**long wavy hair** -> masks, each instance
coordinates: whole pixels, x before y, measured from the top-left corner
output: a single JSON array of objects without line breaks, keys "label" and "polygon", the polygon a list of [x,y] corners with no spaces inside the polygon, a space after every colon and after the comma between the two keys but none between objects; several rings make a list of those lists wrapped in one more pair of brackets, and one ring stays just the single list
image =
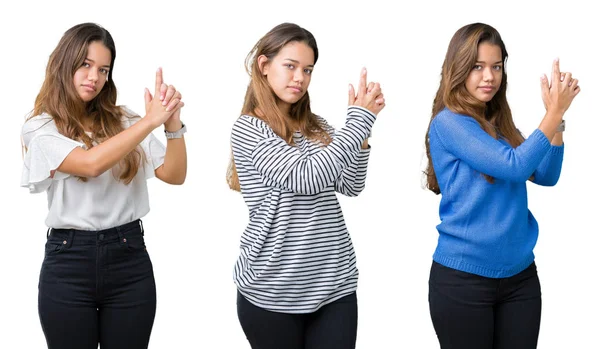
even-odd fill
[{"label": "long wavy hair", "polygon": [[[94,23],[82,23],[75,26],[66,31],[50,56],[46,69],[45,79],[39,93],[36,98],[34,108],[29,118],[46,112],[51,116],[59,132],[66,137],[83,142],[89,149],[93,147],[93,141],[99,142],[114,136],[123,131],[122,117],[124,113],[123,109],[116,105],[117,95],[117,90],[113,80],[114,65],[116,54],[115,44],[111,35],[107,30]],[[94,99],[86,103],[81,99],[76,90],[73,81],[74,74],[82,66],[87,55],[88,46],[93,42],[100,42],[111,52],[110,68],[105,85]],[[127,184],[131,182],[137,173],[142,157],[140,150],[136,148],[124,157],[119,164],[120,173],[117,178]],[[83,122],[85,117],[93,119],[92,129],[93,139],[85,133]],[[86,177],[80,179],[86,182]]]},{"label": "long wavy hair", "polygon": [[[506,63],[509,55],[498,31],[489,25],[481,23],[474,23],[462,27],[455,33],[450,42],[442,68],[440,85],[434,100],[431,118],[425,138],[426,153],[428,160],[427,168],[424,172],[426,179],[426,187],[438,195],[440,190],[431,157],[429,139],[429,130],[436,115],[446,107],[453,112],[469,116],[475,119],[484,131],[496,139],[500,137],[504,139],[514,148],[521,144],[525,140],[514,124],[511,111],[506,96],[507,84]],[[486,103],[480,101],[470,94],[467,89],[465,83],[478,58],[478,48],[481,43],[487,43],[499,46],[501,50],[503,66],[502,71],[502,80],[498,90],[492,99]],[[483,174],[488,182],[494,183],[493,177]]]},{"label": "long wavy hair", "polygon": [[[246,70],[250,77],[241,113],[254,116],[264,121],[275,133],[289,144],[293,143],[294,124],[298,125],[302,134],[309,139],[318,140],[327,146],[331,141],[331,137],[316,115],[311,112],[308,90],[300,100],[292,105],[288,115],[283,114],[277,104],[278,98],[269,84],[266,77],[261,72],[257,58],[263,55],[270,61],[277,55],[284,46],[291,42],[302,42],[308,45],[313,51],[315,65],[318,59],[318,48],[314,36],[307,30],[293,23],[283,23],[273,28],[257,42],[247,56],[245,62]],[[232,154],[226,177],[229,187],[234,190],[240,191],[239,180]]]}]

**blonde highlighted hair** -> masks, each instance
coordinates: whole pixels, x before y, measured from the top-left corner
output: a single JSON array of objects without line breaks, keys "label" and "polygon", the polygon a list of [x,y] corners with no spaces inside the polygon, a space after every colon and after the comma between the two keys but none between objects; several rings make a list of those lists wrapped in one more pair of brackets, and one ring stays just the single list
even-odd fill
[{"label": "blonde highlighted hair", "polygon": [[[454,35],[449,44],[445,59],[443,63],[440,84],[433,103],[432,114],[425,138],[426,152],[428,164],[424,173],[426,177],[426,187],[438,195],[440,190],[433,166],[429,143],[429,128],[436,115],[446,107],[453,112],[469,116],[475,119],[486,133],[497,139],[502,136],[512,147],[517,147],[525,140],[514,124],[511,111],[506,97],[507,83],[506,65],[508,54],[500,35],[497,30],[487,24],[479,23],[474,23],[462,27]],[[481,43],[487,43],[499,46],[502,54],[502,80],[498,90],[492,99],[486,103],[479,101],[467,91],[465,83],[478,58],[478,48]],[[494,179],[490,175],[483,174],[488,182],[493,183]]]},{"label": "blonde highlighted hair", "polygon": [[[117,95],[117,90],[112,78],[116,53],[115,45],[112,37],[107,30],[94,23],[82,23],[75,26],[66,31],[50,56],[46,69],[45,80],[36,98],[34,108],[30,117],[46,113],[52,117],[59,132],[66,137],[83,142],[89,149],[93,147],[93,139],[86,134],[82,119],[90,116],[93,121],[92,132],[96,140],[100,141],[116,135],[125,129],[121,121],[124,113],[121,107],[116,105]],[[94,99],[86,103],[80,98],[75,88],[73,81],[74,74],[82,65],[87,55],[88,46],[93,42],[100,42],[111,52],[110,68],[105,85]],[[121,172],[117,178],[129,184],[136,175],[143,156],[140,150],[136,148],[128,154],[121,160],[120,165]]]},{"label": "blonde highlighted hair", "polygon": [[[308,92],[297,102],[292,105],[287,116],[277,106],[277,97],[268,82],[266,77],[262,73],[257,58],[264,55],[270,61],[277,55],[284,46],[291,42],[303,42],[313,50],[315,65],[318,58],[318,48],[314,36],[307,30],[293,23],[283,23],[273,28],[258,41],[246,57],[246,70],[250,77],[241,113],[245,115],[251,115],[261,119],[280,137],[291,145],[295,129],[294,125],[298,126],[303,135],[308,138],[318,140],[325,144],[330,144],[331,138],[317,117],[310,109],[310,101]],[[228,185],[233,190],[240,191],[240,186],[233,156],[232,154],[226,177]]]}]

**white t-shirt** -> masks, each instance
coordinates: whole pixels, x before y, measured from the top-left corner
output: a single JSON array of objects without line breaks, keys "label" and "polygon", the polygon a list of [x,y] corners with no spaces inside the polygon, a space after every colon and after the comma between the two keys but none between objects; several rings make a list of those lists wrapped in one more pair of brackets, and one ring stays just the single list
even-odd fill
[{"label": "white t-shirt", "polygon": [[[118,165],[94,178],[88,178],[86,183],[75,177],[57,170],[51,178],[51,171],[56,170],[73,149],[77,147],[87,148],[84,144],[66,137],[59,133],[51,116],[47,114],[41,114],[30,119],[23,125],[22,138],[27,151],[25,156],[21,182],[21,187],[28,187],[31,193],[47,192],[49,212],[45,222],[48,227],[87,230],[100,230],[121,225],[143,217],[150,211],[146,179],[154,177],[154,170],[163,165],[166,148],[151,132],[139,145],[145,154],[145,158],[133,180],[128,185],[117,179],[120,173]],[[139,117],[131,118],[124,115],[136,115],[124,108],[123,125],[126,129],[142,118]]]}]

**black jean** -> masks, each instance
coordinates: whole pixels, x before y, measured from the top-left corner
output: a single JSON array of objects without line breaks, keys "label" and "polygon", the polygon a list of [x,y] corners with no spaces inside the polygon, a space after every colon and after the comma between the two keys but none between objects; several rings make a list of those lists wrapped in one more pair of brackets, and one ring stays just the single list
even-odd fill
[{"label": "black jean", "polygon": [[238,318],[247,338],[253,349],[354,349],[357,333],[357,301],[356,292],[325,305],[315,312],[307,314],[289,314],[269,311],[256,306],[248,301],[245,297],[238,292],[237,297],[237,304]]},{"label": "black jean", "polygon": [[541,291],[535,263],[531,264],[527,269],[513,276],[505,278],[488,278],[452,269],[433,261],[429,283],[429,301],[431,318],[442,349],[534,349],[537,345],[541,315]]},{"label": "black jean", "polygon": [[141,221],[137,220],[121,226],[100,231],[86,231],[63,229],[52,229],[46,244],[45,255],[40,275],[38,307],[40,319],[49,349],[97,349],[99,342],[102,349],[136,349],[147,348],[154,319],[156,306],[156,291],[152,265],[145,247]]}]

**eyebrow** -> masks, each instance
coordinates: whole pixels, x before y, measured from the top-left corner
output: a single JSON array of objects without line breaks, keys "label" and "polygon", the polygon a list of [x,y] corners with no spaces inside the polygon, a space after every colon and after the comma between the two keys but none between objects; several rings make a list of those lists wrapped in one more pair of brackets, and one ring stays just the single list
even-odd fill
[{"label": "eyebrow", "polygon": [[[283,59],[286,60],[296,63],[296,64],[300,64],[300,62],[296,60],[289,58],[287,58]],[[307,67],[314,67],[314,64],[310,64],[312,65],[307,65]]]},{"label": "eyebrow", "polygon": [[[492,64],[503,64],[503,61],[498,61],[494,63]],[[481,61],[476,61],[476,63],[485,63],[487,62]]]},{"label": "eyebrow", "polygon": [[[95,63],[95,61],[91,59],[86,57],[85,60],[87,61],[91,61],[89,62]],[[108,65],[104,65],[101,67],[105,68],[109,68],[110,70],[110,66]]]}]

